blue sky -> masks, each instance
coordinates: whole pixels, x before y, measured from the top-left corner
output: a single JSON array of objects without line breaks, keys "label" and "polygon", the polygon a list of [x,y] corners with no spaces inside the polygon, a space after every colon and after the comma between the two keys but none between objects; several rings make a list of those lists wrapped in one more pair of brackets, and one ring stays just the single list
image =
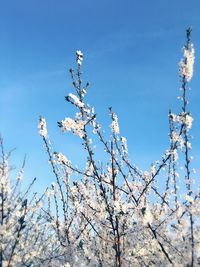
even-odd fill
[{"label": "blue sky", "polygon": [[185,29],[189,26],[193,26],[193,40],[196,51],[195,75],[191,84],[190,107],[195,120],[193,130],[194,140],[193,156],[199,161],[198,153],[200,144],[200,94],[199,89],[200,75],[200,4],[199,0],[194,1],[178,0],[174,1],[164,0],[145,1],[127,0],[76,1],[60,0],[27,0],[12,1],[1,1],[0,18],[0,132],[4,139],[7,148],[17,147],[13,157],[14,164],[18,165],[27,153],[27,163],[26,168],[27,180],[37,175],[38,183],[42,186],[49,184],[53,178],[50,172],[43,146],[38,134],[37,125],[39,115],[45,116],[47,121],[50,135],[54,148],[58,151],[63,150],[75,163],[80,159],[79,145],[73,136],[68,135],[63,136],[57,126],[57,122],[72,113],[72,108],[63,99],[72,89],[68,68],[75,66],[75,51],[80,48],[84,54],[84,79],[91,84],[88,95],[88,102],[95,106],[100,121],[106,128],[109,124],[107,107],[111,106],[118,115],[120,123],[121,134],[127,137],[131,159],[140,167],[147,169],[151,162],[159,158],[166,148],[168,143],[168,109],[177,110],[180,104],[177,98],[179,91],[178,63],[182,55],[181,50],[185,40]]}]

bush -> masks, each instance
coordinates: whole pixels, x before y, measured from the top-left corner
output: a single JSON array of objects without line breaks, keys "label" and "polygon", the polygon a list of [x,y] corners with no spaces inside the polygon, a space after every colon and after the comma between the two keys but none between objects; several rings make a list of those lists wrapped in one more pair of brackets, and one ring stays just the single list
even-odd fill
[{"label": "bush", "polygon": [[[182,106],[179,114],[175,114],[169,111],[169,147],[159,161],[152,163],[148,172],[144,172],[131,163],[128,156],[127,142],[125,137],[121,137],[117,115],[110,108],[109,112],[111,119],[111,136],[107,139],[98,121],[94,108],[87,104],[85,97],[90,83],[83,85],[81,68],[82,70],[83,55],[81,51],[76,52],[77,71],[70,69],[71,76],[75,94],[71,93],[64,99],[75,107],[77,111],[74,118],[67,117],[59,122],[58,125],[64,133],[71,132],[82,140],[83,154],[88,154],[84,169],[75,167],[69,159],[61,153],[53,152],[50,147],[45,118],[40,118],[39,126],[40,132],[45,144],[52,170],[56,178],[56,184],[52,186],[51,194],[56,208],[56,220],[54,221],[58,239],[63,249],[67,252],[69,248],[73,250],[76,256],[73,255],[69,261],[72,266],[177,266],[197,266],[199,258],[199,188],[193,188],[190,151],[191,150],[190,135],[193,119],[188,109],[188,84],[193,76],[194,50],[191,40],[191,31],[190,27],[187,31],[187,40],[183,50],[184,55],[179,64],[181,87],[181,96]],[[94,144],[102,147],[105,153],[104,159],[99,158],[94,148]],[[178,165],[184,164],[184,170],[178,174]],[[76,180],[73,175],[79,175]]]}]

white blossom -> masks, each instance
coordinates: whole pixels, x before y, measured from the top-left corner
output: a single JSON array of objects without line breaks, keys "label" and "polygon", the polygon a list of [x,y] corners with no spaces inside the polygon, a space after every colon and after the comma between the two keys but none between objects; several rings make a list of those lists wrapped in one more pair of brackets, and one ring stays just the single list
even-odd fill
[{"label": "white blossom", "polygon": [[44,137],[45,138],[48,136],[47,127],[45,118],[41,117],[38,124],[39,132],[40,136]]},{"label": "white blossom", "polygon": [[73,99],[74,103],[76,106],[81,108],[84,107],[84,103],[79,100],[77,96],[71,93],[70,92],[69,97]]},{"label": "white blossom", "polygon": [[171,154],[173,156],[173,160],[176,161],[178,160],[178,154],[177,149],[173,149],[169,151],[168,154]]},{"label": "white blossom", "polygon": [[191,129],[193,120],[192,116],[190,114],[186,114],[182,113],[178,116],[177,117],[177,122],[181,124],[182,123],[184,123],[186,127],[186,130],[189,131]]},{"label": "white blossom", "polygon": [[182,149],[184,145],[184,141],[182,137],[179,132],[177,132],[173,131],[171,135],[171,141],[174,143],[178,142],[179,144],[180,149]]},{"label": "white blossom", "polygon": [[79,50],[76,51],[77,61],[78,65],[82,65],[83,57],[83,53]]},{"label": "white blossom", "polygon": [[187,201],[192,203],[194,201],[193,197],[189,196],[190,195],[185,195],[185,200],[187,200]]},{"label": "white blossom", "polygon": [[122,153],[124,154],[128,154],[128,152],[127,139],[125,137],[121,137],[122,149]]},{"label": "white blossom", "polygon": [[54,153],[55,157],[57,162],[60,164],[64,164],[68,166],[72,164],[71,163],[70,160],[66,159],[68,158],[60,152],[59,153],[55,152]]},{"label": "white blossom", "polygon": [[154,175],[156,171],[155,165],[153,164],[151,164],[150,169],[151,176],[152,175]]},{"label": "white blossom", "polygon": [[115,134],[119,134],[119,129],[118,118],[116,114],[114,112],[112,115],[112,122],[110,126],[112,130],[113,133]]},{"label": "white blossom", "polygon": [[148,182],[149,181],[151,177],[149,172],[145,171],[144,170],[143,176],[144,174],[145,181]]},{"label": "white blossom", "polygon": [[192,125],[193,119],[191,115],[187,114],[185,118],[185,122],[187,130],[189,131],[191,129]]},{"label": "white blossom", "polygon": [[185,77],[188,82],[190,81],[193,75],[193,71],[194,59],[195,59],[194,55],[194,51],[193,44],[190,44],[188,48],[184,47],[183,50],[184,54],[184,58],[180,61],[179,66],[180,75],[183,77]]},{"label": "white blossom", "polygon": [[81,138],[83,138],[85,134],[84,131],[85,122],[81,120],[76,121],[70,118],[65,118],[65,119],[61,121],[61,127],[63,132],[71,131],[75,134],[79,136]]}]

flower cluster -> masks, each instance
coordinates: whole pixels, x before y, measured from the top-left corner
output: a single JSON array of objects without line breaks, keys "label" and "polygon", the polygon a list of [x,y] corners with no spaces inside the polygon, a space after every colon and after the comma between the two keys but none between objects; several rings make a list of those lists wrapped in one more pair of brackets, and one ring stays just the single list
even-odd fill
[{"label": "flower cluster", "polygon": [[193,71],[194,59],[195,59],[194,55],[194,51],[193,44],[189,44],[188,47],[184,47],[183,50],[184,54],[184,58],[180,61],[179,66],[180,76],[183,77],[188,81],[190,81],[193,75]]},{"label": "flower cluster", "polygon": [[128,150],[127,139],[125,137],[121,137],[122,148],[122,152],[125,156],[126,155],[128,154]]},{"label": "flower cluster", "polygon": [[59,164],[63,164],[68,166],[72,165],[71,164],[70,160],[66,159],[68,158],[60,152],[59,153],[55,152],[54,151],[54,155],[56,159],[56,162]]},{"label": "flower cluster", "polygon": [[45,138],[48,136],[47,127],[45,118],[41,117],[38,124],[39,132],[40,136],[44,137]]},{"label": "flower cluster", "polygon": [[166,154],[169,155],[171,155],[172,156],[174,161],[177,161],[178,159],[178,153],[177,149],[170,149],[169,152],[168,150]]},{"label": "flower cluster", "polygon": [[170,118],[173,122],[177,123],[176,122],[181,125],[182,124],[184,124],[186,126],[186,130],[188,131],[190,130],[192,126],[193,118],[190,113],[181,112],[179,115],[176,115],[172,113],[170,114]]},{"label": "flower cluster", "polygon": [[112,122],[110,126],[113,133],[115,134],[119,134],[119,129],[118,118],[116,114],[114,113],[112,113]]},{"label": "flower cluster", "polygon": [[179,145],[179,146],[181,150],[184,146],[184,142],[183,138],[180,134],[179,132],[173,131],[171,134],[170,139],[171,137],[171,141],[173,144],[177,142]]},{"label": "flower cluster", "polygon": [[181,114],[177,116],[177,122],[181,124],[183,123],[185,126],[187,131],[189,131],[191,129],[192,125],[193,119],[191,115],[187,113],[188,114],[183,113],[179,113]]},{"label": "flower cluster", "polygon": [[77,96],[71,93],[67,96],[73,100],[73,102],[77,107],[82,108],[84,107],[84,103],[79,100]]},{"label": "flower cluster", "polygon": [[185,123],[187,131],[189,131],[191,129],[193,120],[192,116],[188,114],[186,114],[185,119]]},{"label": "flower cluster", "polygon": [[79,136],[81,138],[85,137],[84,136],[84,130],[85,122],[80,120],[76,121],[70,118],[65,118],[65,119],[61,121],[61,127],[63,132],[71,131],[75,134]]},{"label": "flower cluster", "polygon": [[76,53],[77,59],[77,63],[79,66],[82,65],[83,57],[83,53],[79,50],[77,50]]}]

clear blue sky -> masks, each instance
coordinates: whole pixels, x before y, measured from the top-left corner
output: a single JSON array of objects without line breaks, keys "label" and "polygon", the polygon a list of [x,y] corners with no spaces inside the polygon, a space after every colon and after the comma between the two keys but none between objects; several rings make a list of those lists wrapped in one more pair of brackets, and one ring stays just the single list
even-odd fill
[{"label": "clear blue sky", "polygon": [[88,96],[88,102],[95,106],[100,120],[105,127],[109,124],[107,117],[107,107],[112,105],[119,118],[121,134],[127,137],[132,160],[142,168],[147,168],[152,161],[156,160],[167,147],[168,123],[168,109],[177,110],[179,89],[178,69],[177,65],[182,55],[181,48],[185,40],[185,29],[189,26],[193,26],[193,41],[195,45],[196,55],[195,75],[191,85],[191,109],[195,119],[193,129],[195,150],[193,150],[196,160],[200,160],[198,153],[200,146],[200,94],[199,90],[200,80],[200,1],[170,0],[139,1],[133,0],[103,0],[99,1],[89,0],[70,1],[66,0],[23,0],[13,1],[0,1],[0,132],[4,139],[7,148],[17,147],[17,151],[13,154],[14,163],[18,164],[27,153],[27,164],[26,168],[27,180],[37,175],[40,185],[44,186],[52,181],[47,160],[37,128],[38,116],[42,115],[46,117],[52,142],[56,151],[63,150],[75,163],[79,158],[78,145],[73,137],[69,135],[62,136],[56,122],[73,113],[72,109],[64,100],[64,96],[71,92],[71,84],[68,69],[74,66],[75,51],[80,48],[84,54],[84,73],[85,81],[89,80],[91,85]]}]

